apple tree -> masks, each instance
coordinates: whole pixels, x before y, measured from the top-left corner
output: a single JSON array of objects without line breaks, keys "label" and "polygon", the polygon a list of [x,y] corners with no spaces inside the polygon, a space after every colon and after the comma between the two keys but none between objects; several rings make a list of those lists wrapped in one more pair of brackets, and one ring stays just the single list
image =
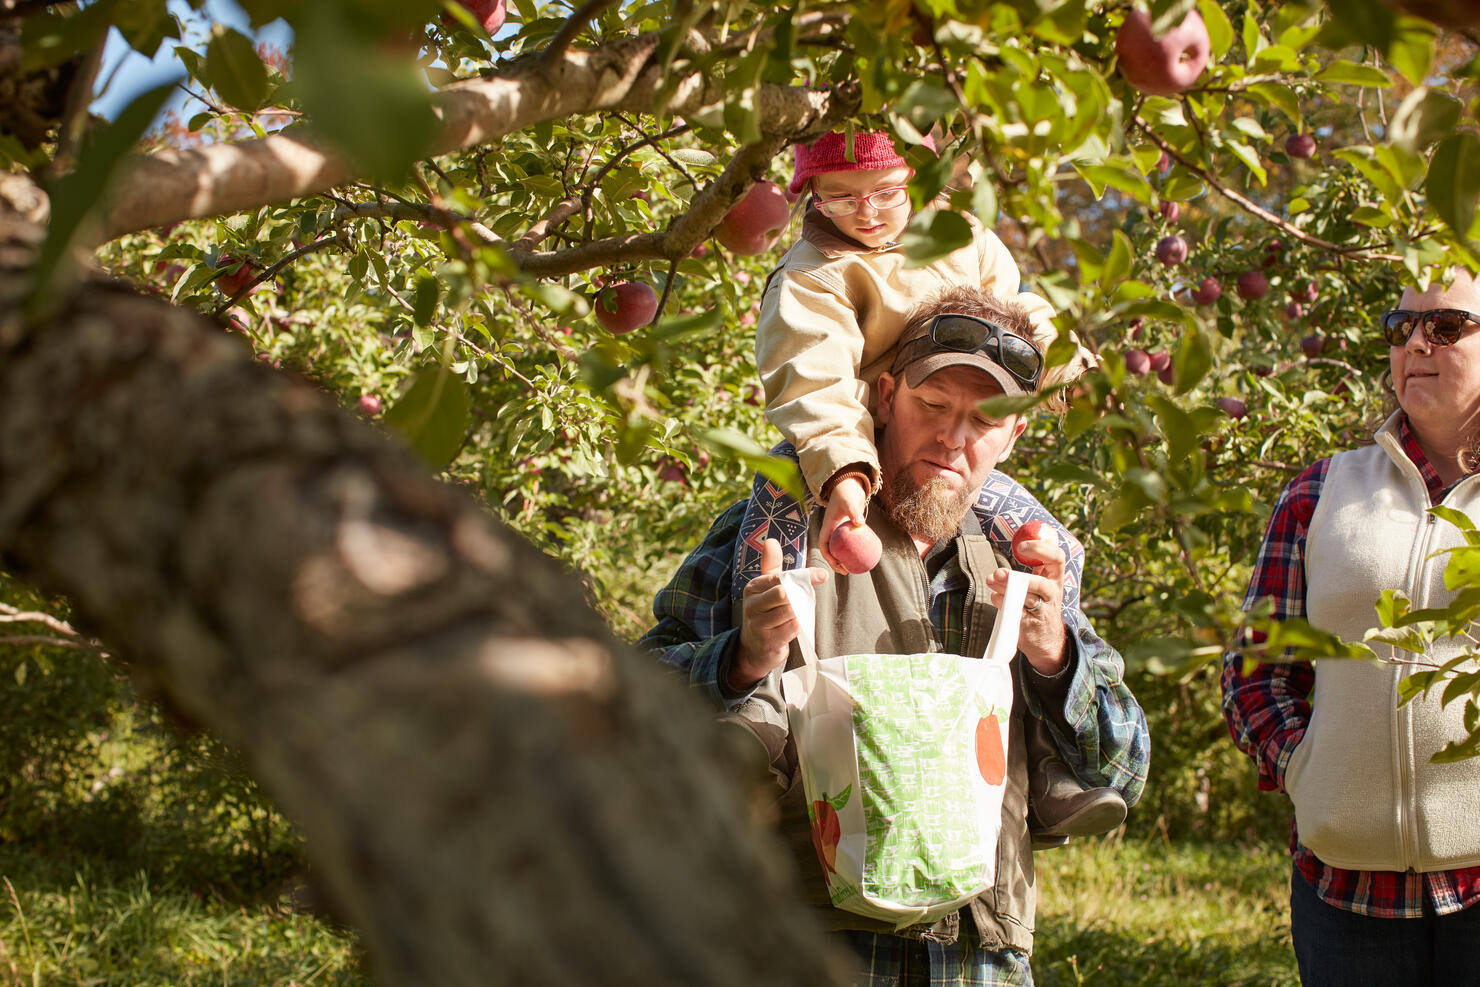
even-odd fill
[{"label": "apple tree", "polygon": [[[432,0],[245,0],[253,25],[286,19],[292,51],[263,51],[234,28],[175,17],[161,0],[0,3],[0,293],[0,548],[7,571],[69,598],[75,624],[107,641],[179,709],[231,742],[302,829],[314,858],[387,982],[827,982],[840,976],[734,791],[735,762],[697,704],[629,647],[653,590],[755,468],[795,485],[794,471],[770,459],[749,346],[760,290],[779,252],[772,181],[785,184],[789,145],[841,126],[889,128],[916,169],[908,250],[923,262],[969,237],[964,211],[999,229],[1065,331],[1050,360],[1068,359],[1071,331],[1101,358],[1060,422],[1039,416],[1011,467],[1087,544],[1086,609],[1138,672],[1166,769],[1152,799],[1164,825],[1247,825],[1252,809],[1208,748],[1219,733],[1207,664],[1237,637],[1241,594],[1269,503],[1305,461],[1360,438],[1381,403],[1373,317],[1410,281],[1476,258],[1475,40],[1369,0],[1235,4],[1158,0],[1145,10],[1074,0],[889,0],[883,3],[437,3]],[[166,92],[145,92],[111,122],[87,117],[102,37],[113,27],[140,53],[172,47],[193,102],[151,132]]]}]

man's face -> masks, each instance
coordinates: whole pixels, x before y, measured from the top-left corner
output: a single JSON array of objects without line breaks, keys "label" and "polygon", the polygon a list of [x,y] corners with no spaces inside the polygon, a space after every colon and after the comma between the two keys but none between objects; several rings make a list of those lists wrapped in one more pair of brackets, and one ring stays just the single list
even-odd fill
[{"label": "man's face", "polygon": [[952,366],[941,370],[922,381],[918,388],[910,388],[904,379],[887,373],[880,376],[877,415],[883,430],[879,444],[881,469],[886,489],[898,478],[912,491],[934,480],[962,505],[954,520],[959,521],[994,468],[1007,458],[1026,423],[1020,415],[991,420],[977,409],[982,401],[1002,394],[1001,386],[986,373],[970,366]]}]

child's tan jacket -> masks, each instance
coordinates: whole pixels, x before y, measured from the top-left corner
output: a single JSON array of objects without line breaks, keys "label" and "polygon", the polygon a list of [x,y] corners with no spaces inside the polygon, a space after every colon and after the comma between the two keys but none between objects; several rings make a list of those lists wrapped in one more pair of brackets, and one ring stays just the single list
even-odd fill
[{"label": "child's tan jacket", "polygon": [[993,296],[1022,303],[1033,321],[1040,346],[1054,338],[1052,306],[1034,294],[1019,294],[1021,277],[1017,265],[997,235],[973,222],[974,242],[925,267],[907,268],[903,247],[896,244],[870,249],[842,236],[831,222],[813,209],[805,216],[801,238],[789,249],[767,281],[757,325],[757,361],[766,395],[766,417],[796,446],[808,488],[819,498],[824,484],[844,467],[859,465],[870,474],[876,490],[879,474],[870,396],[872,385],[892,361],[896,343],[912,310],[944,288],[977,285]]}]

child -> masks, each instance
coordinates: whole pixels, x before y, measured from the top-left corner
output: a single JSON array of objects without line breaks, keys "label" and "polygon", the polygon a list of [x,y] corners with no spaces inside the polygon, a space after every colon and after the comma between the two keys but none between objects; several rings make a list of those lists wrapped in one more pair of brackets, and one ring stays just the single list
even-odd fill
[{"label": "child", "polygon": [[[898,240],[911,216],[907,185],[913,173],[885,134],[874,132],[830,133],[810,145],[797,145],[791,193],[811,196],[801,235],[768,278],[757,326],[757,359],[767,399],[766,415],[793,445],[809,491],[825,509],[817,548],[836,573],[848,573],[831,551],[831,535],[845,523],[859,536],[877,539],[865,522],[868,499],[877,492],[880,477],[869,395],[878,375],[889,367],[899,335],[918,303],[952,285],[973,285],[999,297],[1015,299],[1028,313],[1039,358],[1057,336],[1050,304],[1033,294],[1020,294],[1019,268],[996,235],[972,220],[973,242],[926,266],[909,268]],[[1038,827],[1041,845],[1060,845],[1066,835],[1088,835],[1114,828],[1125,816],[1125,804],[1112,789],[1084,789],[1058,758],[1040,721],[1028,718],[1032,817],[1049,823]],[[1068,366],[1044,370],[1043,385],[1069,381],[1094,364],[1083,349]],[[1001,502],[1037,503],[1006,476],[993,474],[990,496]],[[1077,542],[1054,521],[1072,568],[1065,606],[1078,603]],[[988,533],[1000,543],[1002,524],[993,524]],[[1004,484],[1023,496],[1001,499]]]},{"label": "child", "polygon": [[[966,283],[1024,304],[1035,327],[1035,342],[1042,353],[1056,337],[1050,304],[1033,294],[1019,295],[1020,272],[999,237],[972,220],[973,242],[924,267],[908,268],[899,239],[911,215],[906,185],[913,174],[886,134],[860,131],[851,136],[833,131],[810,145],[797,145],[791,193],[812,196],[800,239],[788,251],[767,281],[757,326],[757,361],[766,395],[766,416],[795,446],[808,490],[825,508],[820,549],[835,572],[845,572],[828,545],[835,529],[845,523],[863,532],[867,499],[877,491],[879,474],[868,395],[880,372],[886,369],[909,313],[922,299],[947,286]],[[1082,351],[1080,359],[1046,373],[1045,385],[1071,379],[1093,363]]]}]

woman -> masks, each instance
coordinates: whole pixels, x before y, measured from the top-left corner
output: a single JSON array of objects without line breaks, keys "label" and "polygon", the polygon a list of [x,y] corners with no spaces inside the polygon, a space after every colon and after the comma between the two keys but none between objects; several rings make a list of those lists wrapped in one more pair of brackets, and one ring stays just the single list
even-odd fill
[{"label": "woman", "polygon": [[[1480,983],[1480,761],[1434,764],[1430,757],[1449,741],[1465,737],[1462,701],[1445,708],[1434,695],[1399,708],[1398,683],[1414,666],[1337,660],[1261,664],[1245,675],[1240,654],[1226,658],[1222,680],[1224,714],[1236,743],[1257,762],[1260,788],[1284,790],[1295,806],[1290,924],[1303,985]],[[1440,503],[1480,517],[1480,284],[1461,270],[1449,289],[1407,290],[1379,327],[1389,344],[1390,374],[1398,408],[1377,432],[1375,445],[1335,455],[1308,468],[1286,488],[1272,515],[1245,604],[1272,598],[1275,618],[1301,617],[1350,641],[1377,623],[1373,606],[1384,589],[1402,589],[1417,607],[1444,606],[1453,596],[1442,584],[1446,557],[1434,552],[1464,542],[1457,529],[1426,513]],[[1459,653],[1461,644],[1442,640],[1428,657],[1442,660]]]}]

